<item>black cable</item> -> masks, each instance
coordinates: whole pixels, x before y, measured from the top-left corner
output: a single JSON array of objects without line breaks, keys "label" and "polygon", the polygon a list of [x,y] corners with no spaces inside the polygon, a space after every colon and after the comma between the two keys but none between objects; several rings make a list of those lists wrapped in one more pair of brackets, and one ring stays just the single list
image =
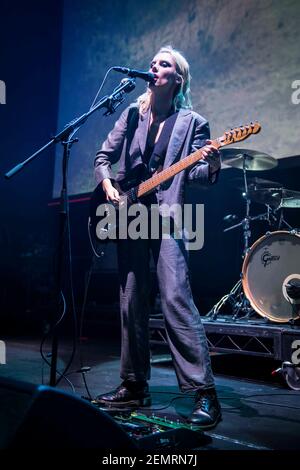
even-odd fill
[{"label": "black cable", "polygon": [[45,342],[59,325],[62,321],[65,316],[66,312],[66,303],[64,295],[62,291],[60,291],[61,299],[63,302],[63,309],[62,313],[60,317],[56,322],[55,325],[51,326],[50,330],[45,333],[41,341],[40,346],[40,354],[42,358],[47,365],[51,366],[51,363],[48,362],[43,352],[43,347]]},{"label": "black cable", "polygon": [[89,110],[93,109],[97,105],[96,101],[107,79],[108,74],[114,69],[114,65],[113,67],[110,67],[106,73],[101,84],[90,107]]},{"label": "black cable", "polygon": [[82,372],[82,376],[84,383],[86,391],[87,391],[88,397],[91,400],[93,400],[93,397],[92,397],[87,384],[86,377],[85,378],[86,373],[84,372]]},{"label": "black cable", "polygon": [[[94,245],[93,240],[93,238],[91,234],[91,221],[89,216],[88,223],[88,233],[90,245],[94,255],[97,258],[101,258],[104,254],[104,252],[102,251],[99,253]],[[102,241],[102,244],[100,242],[100,246],[104,243]]]},{"label": "black cable", "polygon": [[[82,353],[82,344],[83,328],[85,315],[88,292],[89,287],[92,273],[97,258],[101,258],[104,254],[103,252],[99,253],[97,251],[93,244],[93,243],[90,231],[90,220],[88,220],[88,233],[90,244],[93,254],[91,258],[91,262],[90,265],[85,282],[85,286],[84,295],[81,311],[79,331],[79,355],[80,365],[81,369],[84,368]],[[86,391],[90,400],[93,400],[87,384],[86,378],[83,373],[83,379]]]},{"label": "black cable", "polygon": [[[60,371],[56,370],[56,373],[62,377],[60,378],[62,378],[67,381],[75,395],[76,391],[75,388],[73,384],[66,376],[67,375],[63,375]],[[43,352],[44,351],[40,351],[42,359],[43,359],[44,363],[45,363],[50,367],[51,367],[51,363],[48,361]],[[44,382],[44,378],[43,369],[43,365],[42,367],[42,385]],[[47,356],[51,357],[51,353],[48,353]]]}]

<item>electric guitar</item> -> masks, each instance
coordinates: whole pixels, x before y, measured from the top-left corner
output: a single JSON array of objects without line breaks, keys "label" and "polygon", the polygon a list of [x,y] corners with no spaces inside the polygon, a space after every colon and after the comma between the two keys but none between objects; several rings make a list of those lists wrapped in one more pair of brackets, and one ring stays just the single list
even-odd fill
[{"label": "electric guitar", "polygon": [[[91,198],[90,206],[89,231],[92,244],[95,239],[98,241],[106,241],[117,238],[118,223],[117,219],[112,223],[103,224],[104,220],[113,220],[110,217],[111,213],[119,210],[124,206],[128,207],[133,204],[140,201],[143,196],[146,196],[155,190],[160,185],[172,178],[178,173],[191,167],[204,158],[204,156],[201,148],[194,152],[165,169],[143,181],[142,182],[139,174],[139,183],[136,176],[132,176],[113,184],[115,184],[120,194],[120,200],[118,204],[114,204],[106,201],[106,195],[100,183],[93,192]],[[220,148],[247,139],[250,135],[258,133],[261,129],[261,125],[257,122],[232,129],[226,132],[220,137],[212,141],[212,145],[219,149]]]}]

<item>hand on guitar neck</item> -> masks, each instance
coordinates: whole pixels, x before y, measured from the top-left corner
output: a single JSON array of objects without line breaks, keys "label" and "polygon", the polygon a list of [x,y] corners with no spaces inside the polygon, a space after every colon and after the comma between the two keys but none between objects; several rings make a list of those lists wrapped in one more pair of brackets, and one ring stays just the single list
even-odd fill
[{"label": "hand on guitar neck", "polygon": [[212,175],[215,173],[220,169],[221,165],[221,161],[220,152],[217,147],[213,145],[213,141],[208,139],[205,146],[201,148],[204,158],[203,160],[207,162],[209,165],[210,174]]}]

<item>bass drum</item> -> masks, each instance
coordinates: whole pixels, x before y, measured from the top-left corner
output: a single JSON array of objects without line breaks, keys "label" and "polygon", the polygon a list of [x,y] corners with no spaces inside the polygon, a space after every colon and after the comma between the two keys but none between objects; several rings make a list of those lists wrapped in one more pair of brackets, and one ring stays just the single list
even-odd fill
[{"label": "bass drum", "polygon": [[300,299],[292,299],[287,295],[286,284],[293,279],[300,280],[300,234],[295,232],[279,231],[275,231],[267,234],[256,241],[249,250],[244,260],[242,271],[243,275],[242,281],[244,292],[254,310],[259,314],[275,322],[288,322],[289,320],[299,318],[300,314]]}]

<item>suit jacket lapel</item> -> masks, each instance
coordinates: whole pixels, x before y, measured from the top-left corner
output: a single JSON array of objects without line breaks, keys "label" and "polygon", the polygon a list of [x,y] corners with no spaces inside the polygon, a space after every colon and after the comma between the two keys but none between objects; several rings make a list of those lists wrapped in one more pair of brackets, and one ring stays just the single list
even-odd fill
[{"label": "suit jacket lapel", "polygon": [[150,106],[148,110],[145,114],[144,114],[139,117],[138,130],[137,128],[138,136],[138,140],[140,148],[142,155],[144,154],[147,140],[147,136],[149,127],[149,124],[151,112]]},{"label": "suit jacket lapel", "polygon": [[[176,120],[170,139],[170,141],[167,152],[164,167],[169,166],[172,162],[177,156],[180,150],[186,136],[192,117],[192,112],[188,109],[181,109]],[[147,140],[151,111],[150,107],[146,113],[139,117],[138,130],[137,128],[139,146],[142,154],[144,154],[145,149]]]},{"label": "suit jacket lapel", "polygon": [[177,156],[181,148],[189,128],[192,117],[192,112],[188,109],[180,109],[179,113],[172,132],[165,160],[164,168],[170,166]]}]

